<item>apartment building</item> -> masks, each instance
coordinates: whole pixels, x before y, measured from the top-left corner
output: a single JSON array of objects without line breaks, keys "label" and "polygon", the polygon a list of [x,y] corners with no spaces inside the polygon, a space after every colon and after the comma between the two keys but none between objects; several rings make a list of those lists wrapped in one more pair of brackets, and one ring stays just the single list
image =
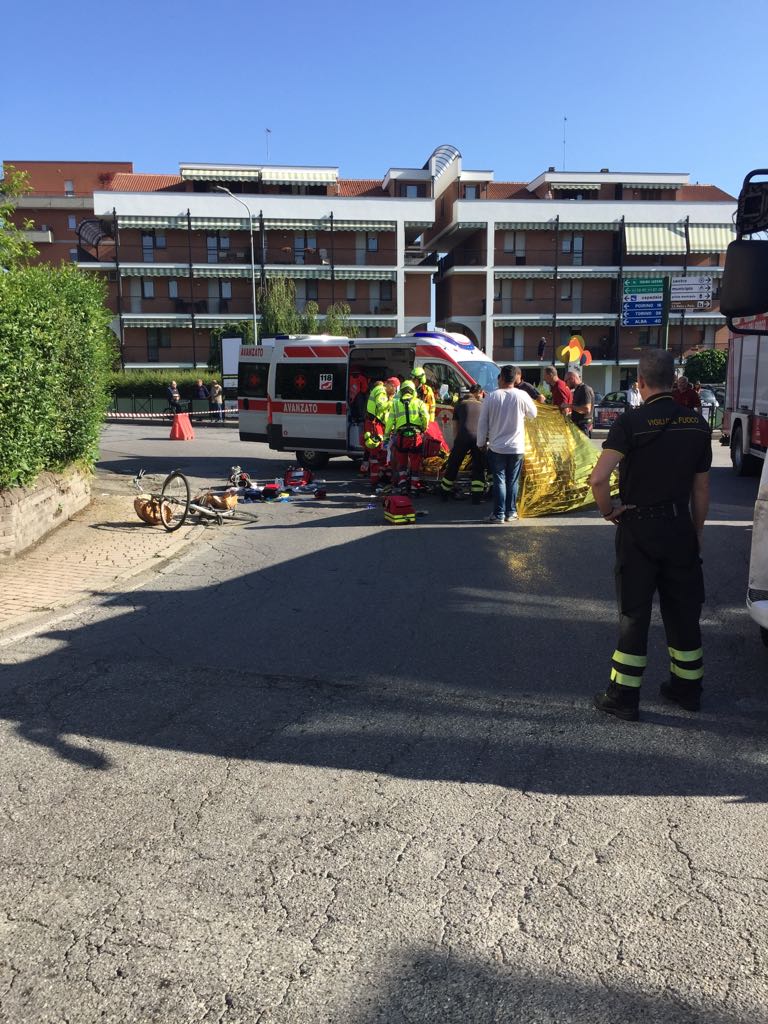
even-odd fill
[{"label": "apartment building", "polygon": [[78,228],[82,221],[93,216],[93,192],[108,187],[116,174],[133,172],[132,162],[40,161],[8,160],[3,162],[3,174],[9,166],[27,175],[32,192],[16,200],[17,224],[30,219],[34,224],[33,229],[25,233],[40,252],[38,262],[57,263],[78,261]]},{"label": "apartment building", "polygon": [[[441,255],[436,288],[437,325],[464,332],[498,362],[515,362],[530,368],[540,366],[540,340],[546,339],[545,360],[559,360],[559,351],[573,334],[582,335],[593,359],[587,378],[600,392],[615,390],[636,365],[642,347],[667,345],[679,356],[698,347],[726,346],[728,335],[717,306],[726,246],[735,236],[732,222],[736,200],[715,186],[692,184],[685,173],[556,172],[552,167],[529,182],[495,182],[491,171],[464,171],[459,151],[445,146],[445,161],[435,187],[435,228],[424,236],[425,247]],[[629,279],[656,280],[681,276],[712,278],[712,308],[670,313],[667,338],[661,326],[622,325],[624,282]]]},{"label": "apartment building", "polygon": [[[583,336],[593,360],[588,379],[600,391],[614,390],[631,372],[644,345],[667,345],[680,355],[700,346],[726,345],[726,330],[717,306],[726,246],[733,237],[734,199],[713,185],[691,184],[688,174],[546,171],[529,182],[495,182],[492,170],[464,170],[459,150],[447,144],[436,149],[421,168],[390,168],[380,179],[344,179],[336,167],[182,163],[178,174],[135,174],[131,162],[7,162],[28,173],[34,192],[19,201],[18,218],[32,218],[41,261],[74,261],[86,272],[104,274],[126,365],[204,365],[216,334],[241,332],[254,321],[253,292],[278,277],[293,280],[300,311],[310,300],[318,303],[321,319],[331,302],[346,302],[361,336],[384,336],[425,327],[432,318],[433,284],[436,324],[465,333],[498,362],[517,362],[535,371],[541,338],[546,339],[545,360],[559,359],[559,350],[574,332]],[[712,279],[712,307],[671,313],[667,338],[660,326],[622,325],[623,284],[628,280],[682,277]]]}]

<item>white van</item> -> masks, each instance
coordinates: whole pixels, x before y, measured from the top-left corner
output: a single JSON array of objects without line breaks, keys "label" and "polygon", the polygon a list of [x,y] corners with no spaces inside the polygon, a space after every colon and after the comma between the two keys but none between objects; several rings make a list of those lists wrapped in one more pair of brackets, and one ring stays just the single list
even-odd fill
[{"label": "white van", "polygon": [[416,364],[423,367],[437,399],[436,419],[449,444],[453,441],[453,396],[463,394],[475,382],[490,391],[497,386],[498,366],[464,335],[435,330],[390,338],[356,339],[326,336],[298,336],[264,339],[259,346],[243,346],[240,353],[238,398],[240,439],[265,442],[274,450],[295,452],[297,460],[308,468],[321,468],[334,455],[362,456],[361,417],[353,403],[357,382],[364,377],[373,380],[408,376]]}]

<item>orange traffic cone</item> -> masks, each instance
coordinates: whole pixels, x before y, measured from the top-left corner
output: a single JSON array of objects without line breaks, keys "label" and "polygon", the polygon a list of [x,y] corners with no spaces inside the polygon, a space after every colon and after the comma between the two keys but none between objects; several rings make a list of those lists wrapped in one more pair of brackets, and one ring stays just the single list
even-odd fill
[{"label": "orange traffic cone", "polygon": [[183,420],[183,427],[185,434],[185,440],[194,440],[195,436],[191,423],[189,416],[189,414],[183,414],[182,418]]},{"label": "orange traffic cone", "polygon": [[175,413],[172,418],[172,426],[170,436],[170,440],[185,440],[183,426],[181,422],[183,414]]}]

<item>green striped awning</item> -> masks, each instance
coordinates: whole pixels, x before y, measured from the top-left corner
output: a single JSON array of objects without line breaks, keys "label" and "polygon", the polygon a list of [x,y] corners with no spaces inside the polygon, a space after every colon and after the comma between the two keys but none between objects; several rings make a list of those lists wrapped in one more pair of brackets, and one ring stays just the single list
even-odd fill
[{"label": "green striped awning", "polygon": [[335,279],[340,280],[396,280],[397,272],[392,270],[350,267],[339,268],[337,267],[335,271]]},{"label": "green striped awning", "polygon": [[125,277],[157,277],[184,278],[189,276],[189,270],[188,265],[169,265],[148,263],[146,264],[123,264],[121,267],[121,274]]},{"label": "green striped awning", "polygon": [[731,225],[697,224],[689,224],[690,252],[695,253],[707,253],[724,252],[727,248],[728,244],[736,238],[735,226]]},{"label": "green striped awning", "polygon": [[277,264],[275,265],[268,265],[266,271],[268,278],[315,279],[330,279],[330,265],[289,265]]},{"label": "green striped awning", "polygon": [[582,280],[585,279],[613,279],[617,278],[619,271],[618,266],[612,268],[608,267],[601,269],[580,269],[571,267],[558,269],[558,279],[564,279]]},{"label": "green striped awning", "polygon": [[[561,220],[557,226],[560,231],[614,231],[619,229],[619,221],[604,222],[600,221],[591,222],[585,221],[567,221]],[[556,227],[555,219],[545,221],[507,222],[499,221],[494,224],[496,230],[524,230],[530,232],[540,231],[545,232],[554,232]]]},{"label": "green striped awning", "polygon": [[261,174],[261,167],[233,166],[224,166],[210,167],[195,165],[180,166],[180,174],[182,178],[189,180],[230,180],[237,181],[258,180]]},{"label": "green striped awning", "polygon": [[685,224],[681,223],[673,224],[627,224],[625,228],[626,250],[628,254],[682,254],[686,252]]},{"label": "green striped awning", "polygon": [[622,182],[622,188],[628,189],[645,190],[665,190],[676,189],[685,185],[685,181],[681,180],[677,182]]},{"label": "green striped awning", "polygon": [[[529,268],[522,266],[494,270],[494,278],[499,279],[515,279],[519,280],[534,279],[554,279],[554,266],[541,268]],[[619,268],[579,268],[569,267],[557,269],[558,279],[573,279],[577,280],[590,279],[614,279],[618,276]]]},{"label": "green striped awning", "polygon": [[522,266],[494,270],[494,278],[499,279],[515,279],[520,280],[545,278],[554,278],[554,267],[542,268],[529,268]]},{"label": "green striped awning", "polygon": [[192,326],[192,317],[188,314],[171,315],[165,314],[150,315],[138,314],[123,314],[123,322],[125,327],[132,328],[150,328],[154,327],[185,328]]},{"label": "green striped awning", "polygon": [[394,232],[396,229],[396,221],[386,221],[346,220],[334,217],[334,231],[339,232],[350,231],[375,233]]},{"label": "green striped awning", "polygon": [[121,228],[143,228],[150,229],[159,228],[170,229],[187,227],[187,220],[186,215],[172,216],[124,215],[118,214],[118,226]]},{"label": "green striped awning", "polygon": [[350,316],[350,321],[362,327],[389,327],[395,325],[397,321],[396,314],[390,317],[362,316]]},{"label": "green striped awning", "polygon": [[328,184],[335,183],[338,178],[338,168],[314,168],[264,167],[261,171],[261,179],[263,183],[278,184]]},{"label": "green striped awning", "polygon": [[[215,315],[207,314],[195,315],[195,326],[203,328],[214,328],[230,322],[253,322],[253,317],[251,313],[239,314],[232,313]],[[257,322],[260,318],[259,313],[257,315]]]},{"label": "green striped awning", "polygon": [[551,190],[582,191],[599,191],[601,186],[600,183],[581,183],[575,182],[571,183],[559,182],[550,182],[548,186]]},{"label": "green striped awning", "polygon": [[[247,217],[242,218],[238,217],[193,217],[191,219],[191,226],[193,230],[230,231],[249,231],[250,227],[249,221]],[[252,218],[254,226],[258,226],[258,211],[256,211]],[[182,226],[186,227],[186,217]]]},{"label": "green striped awning", "polygon": [[[250,278],[252,275],[252,269],[250,264],[231,265],[229,264],[199,264],[193,266],[194,278]],[[256,274],[261,273],[257,263],[256,268]]]}]

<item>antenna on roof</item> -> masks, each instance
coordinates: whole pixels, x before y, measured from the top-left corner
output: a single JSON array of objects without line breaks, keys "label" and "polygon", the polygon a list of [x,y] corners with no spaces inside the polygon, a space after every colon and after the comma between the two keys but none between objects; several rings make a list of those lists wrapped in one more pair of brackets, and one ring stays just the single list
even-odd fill
[{"label": "antenna on roof", "polygon": [[566,138],[567,116],[563,116],[563,157],[562,170],[565,171],[566,161]]},{"label": "antenna on roof", "polygon": [[266,163],[269,163],[269,145],[270,141],[271,129],[265,127],[266,149]]}]

